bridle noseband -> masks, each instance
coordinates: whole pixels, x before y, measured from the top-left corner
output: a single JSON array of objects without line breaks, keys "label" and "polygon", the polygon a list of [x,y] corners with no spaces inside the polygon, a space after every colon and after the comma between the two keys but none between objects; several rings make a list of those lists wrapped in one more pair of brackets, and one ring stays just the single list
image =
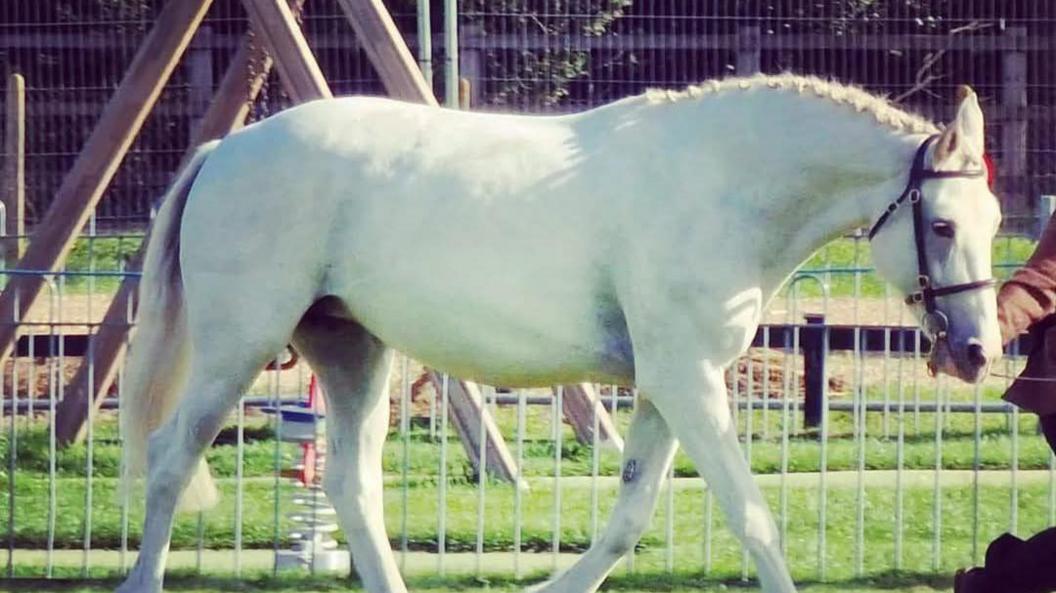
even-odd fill
[{"label": "bridle noseband", "polygon": [[867,238],[871,241],[891,216],[904,202],[909,201],[913,209],[913,228],[917,257],[919,290],[909,295],[905,301],[908,305],[923,304],[926,312],[922,319],[923,328],[936,338],[944,337],[948,326],[948,318],[937,308],[936,299],[940,297],[995,286],[996,280],[991,278],[941,287],[933,286],[928,269],[925,240],[926,232],[924,221],[921,186],[924,180],[946,178],[974,178],[987,176],[987,171],[983,169],[960,171],[939,171],[925,168],[925,160],[928,147],[937,139],[937,134],[926,139],[917,150],[912,165],[907,185],[901,195],[891,203],[870,229]]}]

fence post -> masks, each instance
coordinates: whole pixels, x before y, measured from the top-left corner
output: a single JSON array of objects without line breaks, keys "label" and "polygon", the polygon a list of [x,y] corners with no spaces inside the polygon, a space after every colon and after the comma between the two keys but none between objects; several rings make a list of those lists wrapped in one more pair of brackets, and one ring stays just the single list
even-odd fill
[{"label": "fence post", "polygon": [[805,317],[807,325],[802,328],[800,343],[804,359],[804,425],[807,429],[818,427],[821,423],[824,414],[825,348],[825,316],[820,314],[807,314]]},{"label": "fence post", "polygon": [[1002,58],[1002,81],[1001,102],[1008,118],[1002,127],[1002,176],[1008,180],[1003,186],[1013,201],[1013,210],[1029,212],[1025,182],[1027,170],[1027,80],[1028,70],[1026,53],[1022,49],[1025,45],[1027,31],[1026,27],[1009,27],[1004,34],[1022,43],[1011,44],[1014,49],[1004,52]]},{"label": "fence post", "polygon": [[484,34],[479,26],[464,27],[460,34],[459,59],[459,74],[462,82],[468,82],[468,92],[465,103],[472,106],[476,106],[480,104],[483,70],[483,53],[481,49]]},{"label": "fence post", "polygon": [[738,30],[735,71],[738,76],[748,76],[759,73],[761,69],[761,28],[757,25],[742,27]]},{"label": "fence post", "polygon": [[2,200],[5,212],[3,251],[4,266],[8,269],[15,267],[23,252],[25,185],[25,90],[24,79],[20,74],[12,73],[8,80],[6,100],[6,127],[4,139],[4,148]]}]

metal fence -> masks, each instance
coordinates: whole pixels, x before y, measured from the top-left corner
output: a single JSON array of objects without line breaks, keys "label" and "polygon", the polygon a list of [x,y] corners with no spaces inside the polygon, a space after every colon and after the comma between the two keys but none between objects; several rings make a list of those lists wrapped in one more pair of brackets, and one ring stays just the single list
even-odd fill
[{"label": "metal fence", "polygon": [[[772,305],[758,345],[729,370],[730,401],[746,458],[752,465],[776,515],[795,577],[839,582],[885,574],[942,574],[979,561],[988,541],[1005,530],[1027,535],[1051,524],[1056,512],[1056,466],[1032,419],[996,399],[1023,361],[1014,352],[985,384],[974,388],[925,374],[924,342],[917,332],[898,329],[909,322],[899,302],[880,289],[858,244],[860,259],[804,271]],[[608,418],[621,433],[637,400],[634,391],[595,384],[602,405],[586,422],[592,430],[577,432],[565,406],[571,387],[552,390],[481,389],[483,405],[497,428],[482,439],[468,440],[454,380],[418,381],[422,368],[413,361],[398,360],[391,385],[392,427],[384,459],[386,518],[391,540],[408,575],[502,574],[529,577],[570,563],[603,529],[618,486],[619,453],[598,425]],[[91,366],[89,334],[96,331],[114,275],[98,256],[96,271],[49,275],[47,299],[23,321],[26,335],[2,374],[3,406],[0,435],[6,482],[0,486],[0,536],[5,545],[8,577],[113,575],[131,564],[143,511],[140,497],[121,498],[117,491],[119,433],[114,416],[122,388],[120,376],[103,410],[91,413],[82,444],[60,449],[56,429],[67,384],[80,364]],[[222,490],[222,503],[217,509],[179,518],[174,534],[173,567],[246,576],[272,570],[275,552],[295,546],[300,492],[287,478],[303,459],[302,449],[280,441],[286,426],[258,408],[305,400],[309,370],[300,364],[291,370],[265,373],[252,388],[209,454]],[[659,510],[640,547],[625,560],[626,571],[648,574],[677,573],[733,580],[753,571],[688,460],[680,455],[665,483]],[[486,439],[501,439],[525,488],[515,487],[492,471],[481,472],[473,459],[496,443]],[[804,395],[813,387],[806,371],[811,339],[820,339],[822,409],[812,424]],[[804,324],[804,312],[825,314],[829,322],[849,325],[854,335],[850,348],[837,350],[836,327]],[[856,241],[848,240],[829,249],[855,249]]]},{"label": "metal fence", "polygon": [[[722,76],[795,71],[857,83],[939,121],[950,117],[955,86],[968,83],[980,93],[989,123],[989,150],[997,162],[1008,230],[1025,230],[1040,195],[1056,193],[1056,72],[1046,67],[1056,49],[1056,9],[1051,3],[1028,0],[912,0],[905,2],[866,2],[859,0],[753,2],[678,0],[464,0],[458,5],[458,36],[445,35],[444,1],[391,0],[388,4],[402,33],[430,76],[439,97],[446,95],[449,55],[457,55],[458,72],[469,84],[472,108],[529,112],[582,110],[642,91],[648,87],[674,87]],[[104,2],[97,0],[9,0],[0,7],[0,65],[25,74],[28,90],[28,181],[30,222],[39,219],[162,4],[159,0]],[[151,204],[166,185],[247,27],[238,0],[217,0],[101,205],[97,216],[101,225],[125,228],[146,222]],[[313,0],[304,6],[302,21],[311,46],[336,94],[381,93],[382,89],[335,0]],[[255,106],[255,117],[264,116],[290,104],[274,76]],[[457,52],[448,52],[449,40],[457,41]]]},{"label": "metal fence", "polygon": [[[822,251],[772,305],[760,339],[772,347],[754,349],[729,371],[730,397],[745,451],[770,500],[795,577],[836,581],[891,573],[935,574],[980,561],[985,543],[1006,529],[1026,535],[1056,522],[1056,473],[1051,456],[1030,419],[996,398],[1023,361],[1013,352],[995,377],[976,389],[926,376],[918,334],[881,328],[877,352],[865,347],[863,326],[900,327],[910,321],[870,270],[867,241],[852,236]],[[1054,192],[1056,72],[1044,66],[1055,49],[1056,7],[1040,2],[758,2],[655,0],[536,2],[466,0],[459,13],[459,77],[468,80],[472,108],[543,112],[585,109],[654,86],[675,86],[717,76],[792,69],[859,83],[935,117],[948,117],[954,85],[968,81],[980,92],[991,123],[989,146],[1001,169],[1009,231],[1028,229],[1037,196]],[[91,339],[138,243],[134,233],[160,195],[246,26],[237,1],[218,1],[63,272],[46,275],[48,295],[20,324],[25,336],[0,376],[4,404],[0,445],[7,466],[0,494],[0,536],[6,549],[7,576],[99,576],[128,566],[143,513],[137,498],[123,499],[116,492],[118,432],[111,407],[120,400],[120,375],[103,411],[91,411],[83,444],[61,449],[57,437],[57,412],[76,373],[93,374]],[[614,498],[619,457],[612,446],[597,443],[599,413],[586,440],[563,421],[565,391],[481,391],[526,490],[476,470],[471,447],[462,447],[449,380],[412,397],[420,370],[413,361],[399,361],[393,378],[391,435],[385,457],[387,518],[391,539],[408,574],[470,572],[527,575],[567,563],[596,538]],[[11,1],[0,4],[0,60],[27,76],[30,223],[39,218],[156,13],[161,2]],[[280,441],[280,420],[257,413],[259,405],[304,398],[309,372],[302,366],[260,378],[210,454],[225,500],[217,510],[181,518],[175,530],[173,564],[211,573],[271,570],[274,551],[291,545],[293,490],[284,477],[303,452]],[[677,458],[652,527],[625,565],[633,572],[699,572],[720,579],[752,572],[686,458]],[[338,7],[328,0],[310,0],[302,20],[313,48],[337,94],[382,91]],[[830,330],[820,333],[823,373],[811,375],[803,348],[819,338],[816,327],[801,327],[807,311],[851,328],[850,349],[829,349]],[[428,19],[435,56],[420,52],[442,97],[445,89],[443,15],[439,1]],[[618,431],[626,425],[636,394],[609,386],[594,386]],[[998,242],[998,269],[1004,274],[1029,252],[1030,242],[1009,235]],[[391,2],[398,24],[417,53],[421,48],[416,5]],[[256,118],[289,105],[274,77],[253,109]],[[815,425],[806,423],[805,394],[812,389],[822,398]]]}]

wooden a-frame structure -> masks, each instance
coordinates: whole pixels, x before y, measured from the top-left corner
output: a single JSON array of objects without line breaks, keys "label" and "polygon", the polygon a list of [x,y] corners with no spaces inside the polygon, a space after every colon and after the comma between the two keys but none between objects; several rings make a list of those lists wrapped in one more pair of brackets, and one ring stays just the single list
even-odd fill
[{"label": "wooden a-frame structure", "polygon": [[[169,0],[155,22],[39,225],[0,298],[0,362],[11,356],[18,336],[19,324],[40,296],[45,283],[41,271],[59,272],[74,242],[115,173],[210,6],[212,0]],[[242,126],[273,64],[277,68],[285,91],[296,103],[333,96],[295,18],[305,0],[242,0],[252,27],[232,60],[198,128],[189,150],[206,141],[220,138]],[[102,402],[128,346],[128,335],[135,309],[135,281],[127,279],[120,286],[79,368],[57,409],[56,428],[60,444],[76,441],[83,433],[85,423]],[[438,104],[381,0],[339,0],[343,10],[390,96],[433,105]],[[476,452],[480,438],[486,439],[487,467],[501,479],[516,480],[514,463],[474,384],[452,381],[449,387],[458,428],[472,460],[479,465]],[[591,440],[596,413],[600,440],[623,447],[609,417],[589,386],[571,386],[566,392],[566,412],[581,440]],[[133,269],[138,268],[143,249],[131,261]]]}]

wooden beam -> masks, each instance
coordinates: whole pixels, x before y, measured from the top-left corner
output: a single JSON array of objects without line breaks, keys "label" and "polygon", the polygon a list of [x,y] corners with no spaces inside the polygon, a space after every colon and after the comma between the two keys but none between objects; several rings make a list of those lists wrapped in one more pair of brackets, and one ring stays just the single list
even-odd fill
[{"label": "wooden beam", "polygon": [[338,0],[355,32],[360,45],[364,49],[390,96],[408,101],[437,105],[437,101],[387,10],[381,0]]},{"label": "wooden beam", "polygon": [[317,99],[333,97],[331,91],[288,4],[282,0],[244,0],[243,3],[249,16],[253,33],[264,42],[278,69],[282,83],[287,93],[294,102],[300,103]]},{"label": "wooden beam", "polygon": [[[209,6],[212,0],[170,0],[159,15],[157,21],[133,60],[125,76],[57,192],[52,204],[36,229],[34,236],[18,266],[19,271],[58,271],[73,246],[77,233],[82,229],[146,118]],[[18,332],[18,323],[35,303],[43,286],[43,277],[38,274],[21,274],[11,278],[0,297],[0,362],[6,360],[12,351]]]},{"label": "wooden beam", "polygon": [[3,183],[1,199],[4,207],[3,254],[6,270],[15,267],[23,252],[25,188],[25,132],[26,126],[25,83],[21,74],[13,73],[8,80],[5,106],[6,110],[6,127],[4,141]]},{"label": "wooden beam", "polygon": [[[485,406],[478,387],[473,383],[448,379],[448,398],[450,418],[454,425],[467,456],[478,472],[484,468],[497,478],[515,484],[519,483],[516,465],[497,426]],[[441,395],[443,388],[443,377],[435,371],[429,369],[428,376],[436,393]],[[481,438],[485,438],[485,461],[480,459]]]},{"label": "wooden beam", "polygon": [[615,427],[610,415],[601,402],[592,385],[588,383],[582,383],[563,386],[562,402],[563,412],[566,419],[572,427],[578,441],[585,445],[595,445],[595,422],[597,427],[597,445],[610,445],[622,454],[623,446],[623,441]]},{"label": "wooden beam", "polygon": [[[118,367],[128,348],[128,334],[138,306],[135,297],[139,278],[125,277],[113,298],[98,330],[89,343],[89,348],[56,410],[56,434],[59,445],[63,446],[79,440],[84,436],[85,420],[100,407],[116,376]],[[243,126],[251,108],[270,72],[272,61],[266,49],[247,36],[232,59],[213,99],[194,133],[194,137],[177,170],[182,170],[199,145],[210,140],[221,138]],[[147,236],[128,265],[128,269],[138,271],[149,239],[149,229]],[[299,11],[305,0],[292,0],[293,8]]]}]

